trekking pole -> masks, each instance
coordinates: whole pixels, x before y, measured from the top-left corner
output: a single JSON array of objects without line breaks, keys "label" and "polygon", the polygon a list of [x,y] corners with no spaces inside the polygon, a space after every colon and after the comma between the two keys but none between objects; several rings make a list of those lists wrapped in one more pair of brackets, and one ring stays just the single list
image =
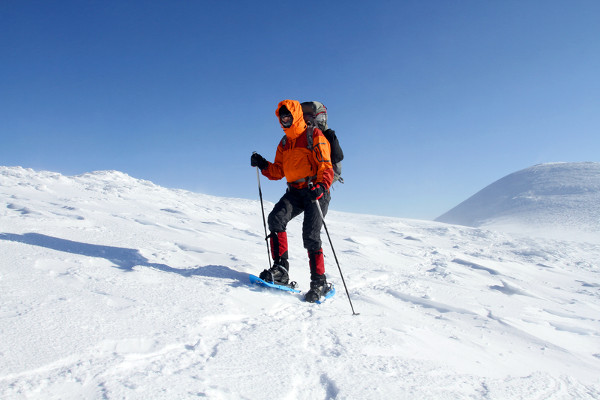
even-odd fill
[{"label": "trekking pole", "polygon": [[[271,268],[271,257],[269,245],[268,241],[268,237],[266,223],[263,203],[263,199],[260,180],[260,175],[258,165],[256,168],[259,194],[261,205],[261,209],[264,229],[265,235],[265,240],[267,248],[268,259],[269,263],[269,268]],[[254,155],[257,152],[253,152]]]},{"label": "trekking pole", "polygon": [[327,226],[325,222],[324,217],[319,201],[315,200],[316,205],[320,215],[333,253],[336,263],[338,267],[343,284],[354,316],[359,315],[361,313],[356,313],[353,306],[347,286],[345,282],[339,262],[335,252],[331,238],[329,234]]}]

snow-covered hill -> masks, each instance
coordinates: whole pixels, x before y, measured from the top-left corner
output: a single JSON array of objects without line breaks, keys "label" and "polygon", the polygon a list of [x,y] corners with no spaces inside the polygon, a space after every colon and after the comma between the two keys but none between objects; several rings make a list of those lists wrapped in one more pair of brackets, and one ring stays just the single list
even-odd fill
[{"label": "snow-covered hill", "polygon": [[541,234],[540,235],[600,241],[600,163],[586,162],[588,163],[554,163],[537,165],[511,174],[491,184],[454,208],[436,219],[441,222],[513,232]]},{"label": "snow-covered hill", "polygon": [[[518,237],[486,230],[430,222],[331,212],[326,219],[358,316],[353,316],[329,247],[325,246],[329,279],[337,285],[338,295],[321,305],[303,303],[300,295],[269,292],[249,285],[247,275],[261,271],[267,263],[260,205],[256,200],[228,199],[163,188],[118,172],[97,172],[71,177],[49,172],[0,167],[0,398],[121,399],[179,399],[203,397],[213,399],[432,399],[480,398],[497,399],[592,399],[600,397],[600,247],[594,243]],[[292,277],[305,290],[308,286],[308,268],[298,220],[289,225]]]}]

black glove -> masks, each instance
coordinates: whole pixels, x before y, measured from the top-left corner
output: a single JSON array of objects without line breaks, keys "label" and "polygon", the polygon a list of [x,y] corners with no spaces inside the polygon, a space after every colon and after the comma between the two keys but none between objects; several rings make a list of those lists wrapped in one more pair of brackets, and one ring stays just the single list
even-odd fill
[{"label": "black glove", "polygon": [[322,184],[318,183],[317,184],[311,187],[309,191],[309,194],[312,200],[318,200],[322,197],[326,190],[324,186]]},{"label": "black glove", "polygon": [[258,167],[261,171],[269,166],[269,162],[263,157],[259,154],[257,153],[253,153],[251,157],[251,166],[254,167]]}]

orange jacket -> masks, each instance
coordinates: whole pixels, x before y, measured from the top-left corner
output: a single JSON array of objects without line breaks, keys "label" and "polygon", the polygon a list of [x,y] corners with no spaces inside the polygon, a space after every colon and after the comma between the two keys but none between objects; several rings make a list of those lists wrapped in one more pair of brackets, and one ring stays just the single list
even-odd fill
[{"label": "orange jacket", "polygon": [[268,167],[262,170],[263,175],[272,180],[278,180],[284,177],[291,186],[302,189],[308,186],[308,182],[319,183],[329,189],[333,181],[334,174],[331,160],[329,143],[321,131],[315,127],[313,133],[313,141],[312,152],[308,147],[306,131],[308,127],[304,120],[302,109],[300,103],[294,100],[283,100],[277,105],[276,114],[279,120],[279,110],[283,104],[292,114],[294,123],[288,128],[283,128],[286,135],[281,141],[277,148],[276,155],[274,163],[270,163]]}]

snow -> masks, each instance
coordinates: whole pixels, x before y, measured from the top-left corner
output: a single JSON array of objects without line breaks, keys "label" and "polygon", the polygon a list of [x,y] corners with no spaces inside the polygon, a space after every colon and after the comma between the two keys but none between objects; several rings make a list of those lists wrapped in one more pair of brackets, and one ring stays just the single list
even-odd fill
[{"label": "snow", "polygon": [[[112,170],[71,177],[16,167],[0,167],[0,398],[177,399],[203,397],[213,399],[371,399],[389,398],[590,399],[600,398],[600,247],[596,241],[556,239],[434,222],[330,212],[326,220],[357,315],[353,316],[329,245],[323,234],[329,280],[335,283],[338,294],[321,305],[303,303],[302,295],[271,291],[249,285],[248,274],[260,272],[268,263],[259,200],[221,198],[161,187]],[[291,276],[304,291],[309,286],[308,262],[301,240],[300,217],[289,225]]]},{"label": "snow", "polygon": [[600,162],[582,162],[580,163],[551,163],[537,165],[511,174],[495,182],[436,219],[437,221],[509,232],[534,234],[548,237],[591,240],[600,241]]}]

